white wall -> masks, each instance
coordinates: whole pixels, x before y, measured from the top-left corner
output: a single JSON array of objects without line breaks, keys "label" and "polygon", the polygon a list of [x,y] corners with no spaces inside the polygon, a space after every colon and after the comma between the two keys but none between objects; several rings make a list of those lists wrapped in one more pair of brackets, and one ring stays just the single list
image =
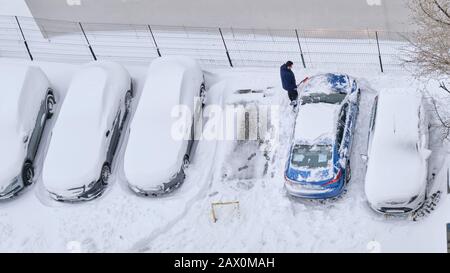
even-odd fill
[{"label": "white wall", "polygon": [[25,16],[31,16],[31,13],[27,6],[27,5],[24,0],[0,0],[0,15],[4,15]]},{"label": "white wall", "polygon": [[409,12],[405,4],[406,0],[26,0],[34,16],[39,18],[62,19],[75,21],[94,22],[129,23],[144,24],[225,27],[264,28],[316,28],[322,28],[346,30],[359,29],[369,29],[403,31],[411,28],[409,21]]}]

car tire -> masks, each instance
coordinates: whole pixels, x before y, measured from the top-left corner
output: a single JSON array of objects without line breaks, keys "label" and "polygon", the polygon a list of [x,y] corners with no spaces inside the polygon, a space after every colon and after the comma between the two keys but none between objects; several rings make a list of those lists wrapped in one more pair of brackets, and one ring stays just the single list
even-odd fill
[{"label": "car tire", "polygon": [[48,92],[46,99],[46,111],[47,119],[50,119],[54,114],[54,106],[55,108],[56,101],[53,94],[49,93]]},{"label": "car tire", "polygon": [[346,184],[348,184],[350,182],[351,178],[351,172],[350,161],[348,161],[346,165]]},{"label": "car tire", "polygon": [[22,168],[22,172],[21,177],[22,175],[22,180],[25,186],[28,186],[32,184],[35,172],[34,174],[34,169],[33,165],[31,161],[26,161],[23,166]]},{"label": "car tire", "polygon": [[109,165],[110,164],[105,163],[102,167],[102,168],[100,176],[100,180],[103,185],[107,185],[109,181],[111,174],[111,169]]},{"label": "car tire", "polygon": [[201,103],[202,103],[202,107],[204,107],[206,103],[206,88],[204,83],[202,83],[200,87],[200,90],[199,95]]},{"label": "car tire", "polygon": [[126,111],[129,111],[131,107],[131,104],[133,96],[131,91],[127,91],[126,95],[125,96],[125,100],[124,100]]},{"label": "car tire", "polygon": [[185,155],[183,159],[183,163],[182,168],[184,170],[188,168],[190,164],[189,156],[187,155]]}]

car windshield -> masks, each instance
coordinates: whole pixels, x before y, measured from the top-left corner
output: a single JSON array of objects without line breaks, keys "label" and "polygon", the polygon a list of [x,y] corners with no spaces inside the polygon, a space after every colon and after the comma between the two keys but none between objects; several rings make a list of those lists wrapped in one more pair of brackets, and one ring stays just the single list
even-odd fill
[{"label": "car windshield", "polygon": [[291,162],[294,167],[301,168],[315,169],[316,168],[323,168],[327,167],[332,157],[332,145],[295,145],[293,148]]},{"label": "car windshield", "polygon": [[319,93],[313,93],[306,96],[303,96],[301,99],[302,104],[317,103],[339,104],[344,100],[347,95],[344,93],[333,93],[329,94]]}]

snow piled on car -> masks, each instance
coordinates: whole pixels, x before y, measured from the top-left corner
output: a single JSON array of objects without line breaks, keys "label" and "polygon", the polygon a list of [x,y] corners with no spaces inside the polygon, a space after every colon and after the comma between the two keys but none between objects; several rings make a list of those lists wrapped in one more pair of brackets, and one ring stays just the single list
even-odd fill
[{"label": "snow piled on car", "polygon": [[26,138],[30,138],[36,122],[37,115],[50,85],[46,76],[39,67],[28,64],[6,64],[0,63],[0,83],[2,88],[0,103],[0,126],[1,130],[0,137],[0,192],[2,192],[12,181],[16,176],[21,174],[22,165],[26,158],[26,147],[24,141]]},{"label": "snow piled on car", "polygon": [[183,159],[186,153],[192,125],[194,118],[194,107],[195,97],[199,95],[203,77],[201,70],[197,63],[190,59],[176,56],[177,57],[163,57],[152,62],[148,71],[145,85],[138,103],[137,109],[130,125],[130,135],[125,154],[125,174],[130,185],[144,191],[158,190],[159,186],[169,182],[172,177],[180,171]]},{"label": "snow piled on car", "polygon": [[72,79],[65,98],[62,104],[61,109],[53,129],[49,149],[44,162],[43,175],[45,185],[50,192],[57,193],[67,193],[69,189],[86,186],[98,179],[105,159],[106,151],[106,132],[110,130],[119,108],[119,103],[123,101],[126,92],[130,87],[130,77],[128,72],[120,65],[110,62],[93,62],[84,66],[76,73]]},{"label": "snow piled on car", "polygon": [[378,105],[376,113],[376,119],[373,140],[370,146],[368,168],[367,170],[365,190],[368,200],[373,205],[380,206],[391,204],[407,204],[412,197],[421,198],[425,191],[427,176],[427,157],[424,156],[421,146],[419,127],[419,112],[422,101],[422,96],[418,92],[399,89],[394,89],[387,91],[381,91],[378,98]]},{"label": "snow piled on car", "polygon": [[310,77],[304,79],[304,85],[301,85],[300,91],[304,94],[319,93],[328,94],[337,92],[349,94],[357,88],[356,84],[351,77],[348,76],[348,75],[336,73],[328,73],[324,74],[320,74]]},{"label": "snow piled on car", "polygon": [[337,122],[336,116],[341,106],[335,104],[319,103],[312,103],[310,104],[301,105],[299,108],[298,114],[295,125],[294,138],[296,144],[317,144],[322,143],[327,144],[331,144],[335,137]]}]

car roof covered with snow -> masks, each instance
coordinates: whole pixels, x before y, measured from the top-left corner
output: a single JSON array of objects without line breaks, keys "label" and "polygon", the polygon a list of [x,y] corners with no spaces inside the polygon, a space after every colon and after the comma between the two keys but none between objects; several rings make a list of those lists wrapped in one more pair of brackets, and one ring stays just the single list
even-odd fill
[{"label": "car roof covered with snow", "polygon": [[372,138],[372,142],[370,146],[368,166],[366,175],[365,190],[368,200],[372,204],[377,205],[397,201],[407,202],[412,197],[420,194],[424,191],[426,183],[427,169],[426,159],[420,152],[418,146],[419,140],[419,113],[422,100],[421,95],[414,91],[393,89],[388,91],[384,90],[379,93],[375,121],[375,127]]},{"label": "car roof covered with snow", "polygon": [[182,139],[173,135],[174,124],[182,125],[190,132],[193,116],[186,115],[183,122],[175,115],[180,104],[191,112],[187,114],[194,114],[194,97],[198,96],[203,79],[203,74],[199,66],[194,60],[184,57],[173,56],[155,59],[150,66],[145,84],[136,112],[130,125],[130,134],[124,158],[124,169],[126,177],[130,185],[137,187],[141,190],[152,190],[156,187],[168,182],[174,174],[180,171],[184,155],[187,149],[188,139]]},{"label": "car roof covered with snow", "polygon": [[331,144],[335,137],[337,114],[341,105],[324,103],[311,103],[309,104],[301,105],[299,108],[294,131],[294,139],[295,143],[304,144],[316,144],[322,142],[329,143]]},{"label": "car roof covered with snow", "polygon": [[126,91],[130,89],[131,81],[129,74],[121,65],[111,62],[96,62],[85,65],[74,75],[52,132],[50,144],[44,164],[43,175],[44,182],[49,191],[67,190],[68,188],[79,187],[91,182],[99,177],[100,169],[104,162],[106,153],[106,133],[111,127],[119,106],[119,102],[125,97]]},{"label": "car roof covered with snow", "polygon": [[311,94],[318,93],[328,94],[337,92],[338,93],[344,93],[349,94],[356,91],[358,87],[356,81],[351,77],[345,74],[333,73],[327,73],[325,74],[319,74],[305,79],[300,86],[300,95],[303,96]]},{"label": "car roof covered with snow", "polygon": [[10,183],[13,178],[19,174],[25,159],[26,150],[23,141],[26,136],[30,136],[35,126],[37,115],[50,85],[46,76],[42,70],[35,66],[23,64],[0,64],[0,84],[3,91],[0,101],[0,127],[2,128],[0,134],[0,193],[3,187]]}]

